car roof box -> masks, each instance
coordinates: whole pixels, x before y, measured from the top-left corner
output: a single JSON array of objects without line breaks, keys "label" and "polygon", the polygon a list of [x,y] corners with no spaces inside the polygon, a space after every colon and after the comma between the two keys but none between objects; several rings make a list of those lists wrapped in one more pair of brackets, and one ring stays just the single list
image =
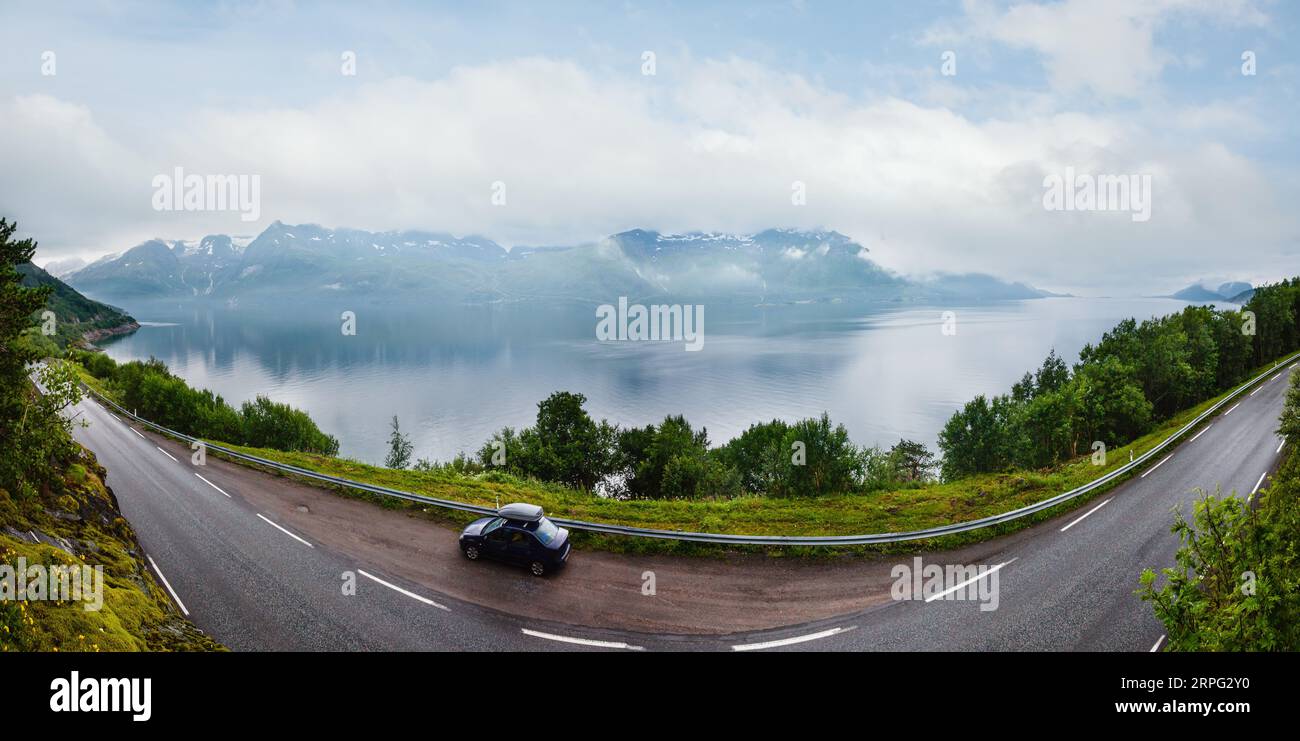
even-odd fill
[{"label": "car roof box", "polygon": [[501,507],[498,511],[498,515],[507,519],[532,522],[540,519],[543,515],[543,511],[540,506],[523,503],[514,503]]}]

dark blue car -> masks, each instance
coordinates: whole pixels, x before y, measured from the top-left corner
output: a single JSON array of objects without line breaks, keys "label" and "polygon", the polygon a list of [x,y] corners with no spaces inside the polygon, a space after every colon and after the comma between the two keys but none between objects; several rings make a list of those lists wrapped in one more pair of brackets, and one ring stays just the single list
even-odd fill
[{"label": "dark blue car", "polygon": [[527,566],[533,575],[541,576],[565,565],[571,549],[568,530],[557,526],[543,515],[542,507],[517,503],[500,508],[496,516],[480,518],[469,524],[460,535],[460,549],[469,560],[476,560],[485,557]]}]

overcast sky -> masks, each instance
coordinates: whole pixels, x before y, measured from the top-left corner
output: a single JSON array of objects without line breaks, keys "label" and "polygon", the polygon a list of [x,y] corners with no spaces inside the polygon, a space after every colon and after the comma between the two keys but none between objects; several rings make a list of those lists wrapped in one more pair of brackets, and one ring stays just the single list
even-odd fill
[{"label": "overcast sky", "polygon": [[[979,271],[1090,296],[1165,292],[1202,279],[1268,280],[1300,273],[1297,10],[1294,3],[1239,0],[1067,0],[1059,2],[554,2],[319,4],[280,2],[102,2],[5,4],[0,14],[0,211],[41,243],[37,261],[121,251],[148,238],[191,239],[210,233],[253,235],[275,220],[377,230],[420,229],[483,234],[506,245],[586,242],[625,229],[754,231],[776,225],[841,230],[869,248],[878,262],[900,272]],[[188,173],[259,175],[260,220],[248,223],[232,212],[154,211],[152,180],[180,166]],[[1043,207],[1044,177],[1070,167],[1081,173],[1151,176],[1151,219],[1141,223],[1125,212],[1049,211]],[[356,75],[343,74],[343,54],[356,54]],[[495,182],[505,183],[505,205],[491,202]],[[796,180],[806,189],[806,204],[791,203]],[[1254,57],[1255,75],[1242,74],[1246,51]],[[654,52],[654,75],[646,74],[645,52]]]}]

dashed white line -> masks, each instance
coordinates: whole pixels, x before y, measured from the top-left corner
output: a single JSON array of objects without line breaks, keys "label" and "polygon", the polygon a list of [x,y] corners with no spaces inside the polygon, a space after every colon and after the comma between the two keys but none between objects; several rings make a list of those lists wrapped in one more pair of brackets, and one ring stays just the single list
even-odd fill
[{"label": "dashed white line", "polygon": [[160,447],[156,446],[156,450],[157,449],[169,458],[175,462],[178,462],[177,459],[167,452]]},{"label": "dashed white line", "polygon": [[128,429],[129,429],[143,439],[146,439],[145,436],[138,431],[128,425]]},{"label": "dashed white line", "polygon": [[989,568],[982,573],[970,579],[966,580],[943,591],[925,598],[924,602],[928,603],[942,598],[947,595],[985,578],[998,571],[1005,566],[1017,560],[1018,557],[1001,563]]},{"label": "dashed white line", "polygon": [[1213,424],[1208,425],[1187,442],[1193,442],[1208,430]]},{"label": "dashed white line", "polygon": [[177,604],[185,616],[189,616],[189,612],[158,567],[151,556],[147,556],[150,564],[153,568],[166,588],[168,592]]},{"label": "dashed white line", "polygon": [[1153,467],[1142,474],[1141,474],[1140,478],[1144,478],[1148,475],[1153,472],[1162,465],[1173,457],[1172,452],[1170,455],[1163,459]]},{"label": "dashed white line", "polygon": [[1163,634],[1160,637],[1149,651],[1150,652],[1157,652],[1163,643],[1167,635]]},{"label": "dashed white line", "polygon": [[298,541],[309,547],[314,547],[312,544],[295,534],[289,531],[259,513],[256,516],[269,524]]},{"label": "dashed white line", "polygon": [[1282,450],[1286,442],[1285,437],[1280,443],[1278,447],[1275,452],[1275,455],[1280,453]]},{"label": "dashed white line", "polygon": [[231,496],[219,487],[208,480],[196,472],[195,474],[198,478],[211,487],[224,495],[228,498],[231,498]]},{"label": "dashed white line", "polygon": [[1240,402],[1238,402],[1238,403],[1234,405],[1224,413],[1224,416],[1228,416],[1227,415],[1232,413],[1240,404]]},{"label": "dashed white line", "polygon": [[36,536],[34,532],[29,530],[29,534],[35,542],[40,543],[40,539]]},{"label": "dashed white line", "polygon": [[595,647],[640,651],[645,649],[640,646],[630,645],[624,642],[603,641],[552,634],[523,628],[521,632],[526,635],[559,642]]},{"label": "dashed white line", "polygon": [[1060,529],[1060,532],[1064,532],[1075,525],[1107,504],[1112,499],[1107,499],[1089,511]]},{"label": "dashed white line", "polygon": [[1248,497],[1248,502],[1259,489],[1267,474],[1267,470],[1266,472],[1262,473],[1250,494],[1250,497]]},{"label": "dashed white line", "polygon": [[421,602],[446,611],[450,611],[449,608],[434,601],[404,589],[377,577],[363,570],[358,569],[358,572],[364,576],[382,585],[409,597]]},{"label": "dashed white line", "polygon": [[732,651],[745,651],[760,650],[796,644],[825,638],[855,629],[856,625],[847,627],[838,627],[806,635],[764,642],[733,645]]}]

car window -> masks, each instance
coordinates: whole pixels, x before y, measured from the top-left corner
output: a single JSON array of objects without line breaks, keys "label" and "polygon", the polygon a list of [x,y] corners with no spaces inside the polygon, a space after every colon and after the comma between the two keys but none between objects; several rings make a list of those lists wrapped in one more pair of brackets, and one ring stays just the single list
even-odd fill
[{"label": "car window", "polygon": [[494,541],[508,542],[510,539],[513,531],[503,528],[499,528],[488,534],[488,538]]},{"label": "car window", "polygon": [[527,547],[530,543],[531,536],[525,532],[513,531],[510,546]]},{"label": "car window", "polygon": [[549,546],[559,534],[559,528],[547,518],[543,517],[534,524],[535,528],[533,532],[542,544]]},{"label": "car window", "polygon": [[498,517],[486,524],[482,529],[481,534],[488,535],[498,528],[505,522],[504,518]]}]

